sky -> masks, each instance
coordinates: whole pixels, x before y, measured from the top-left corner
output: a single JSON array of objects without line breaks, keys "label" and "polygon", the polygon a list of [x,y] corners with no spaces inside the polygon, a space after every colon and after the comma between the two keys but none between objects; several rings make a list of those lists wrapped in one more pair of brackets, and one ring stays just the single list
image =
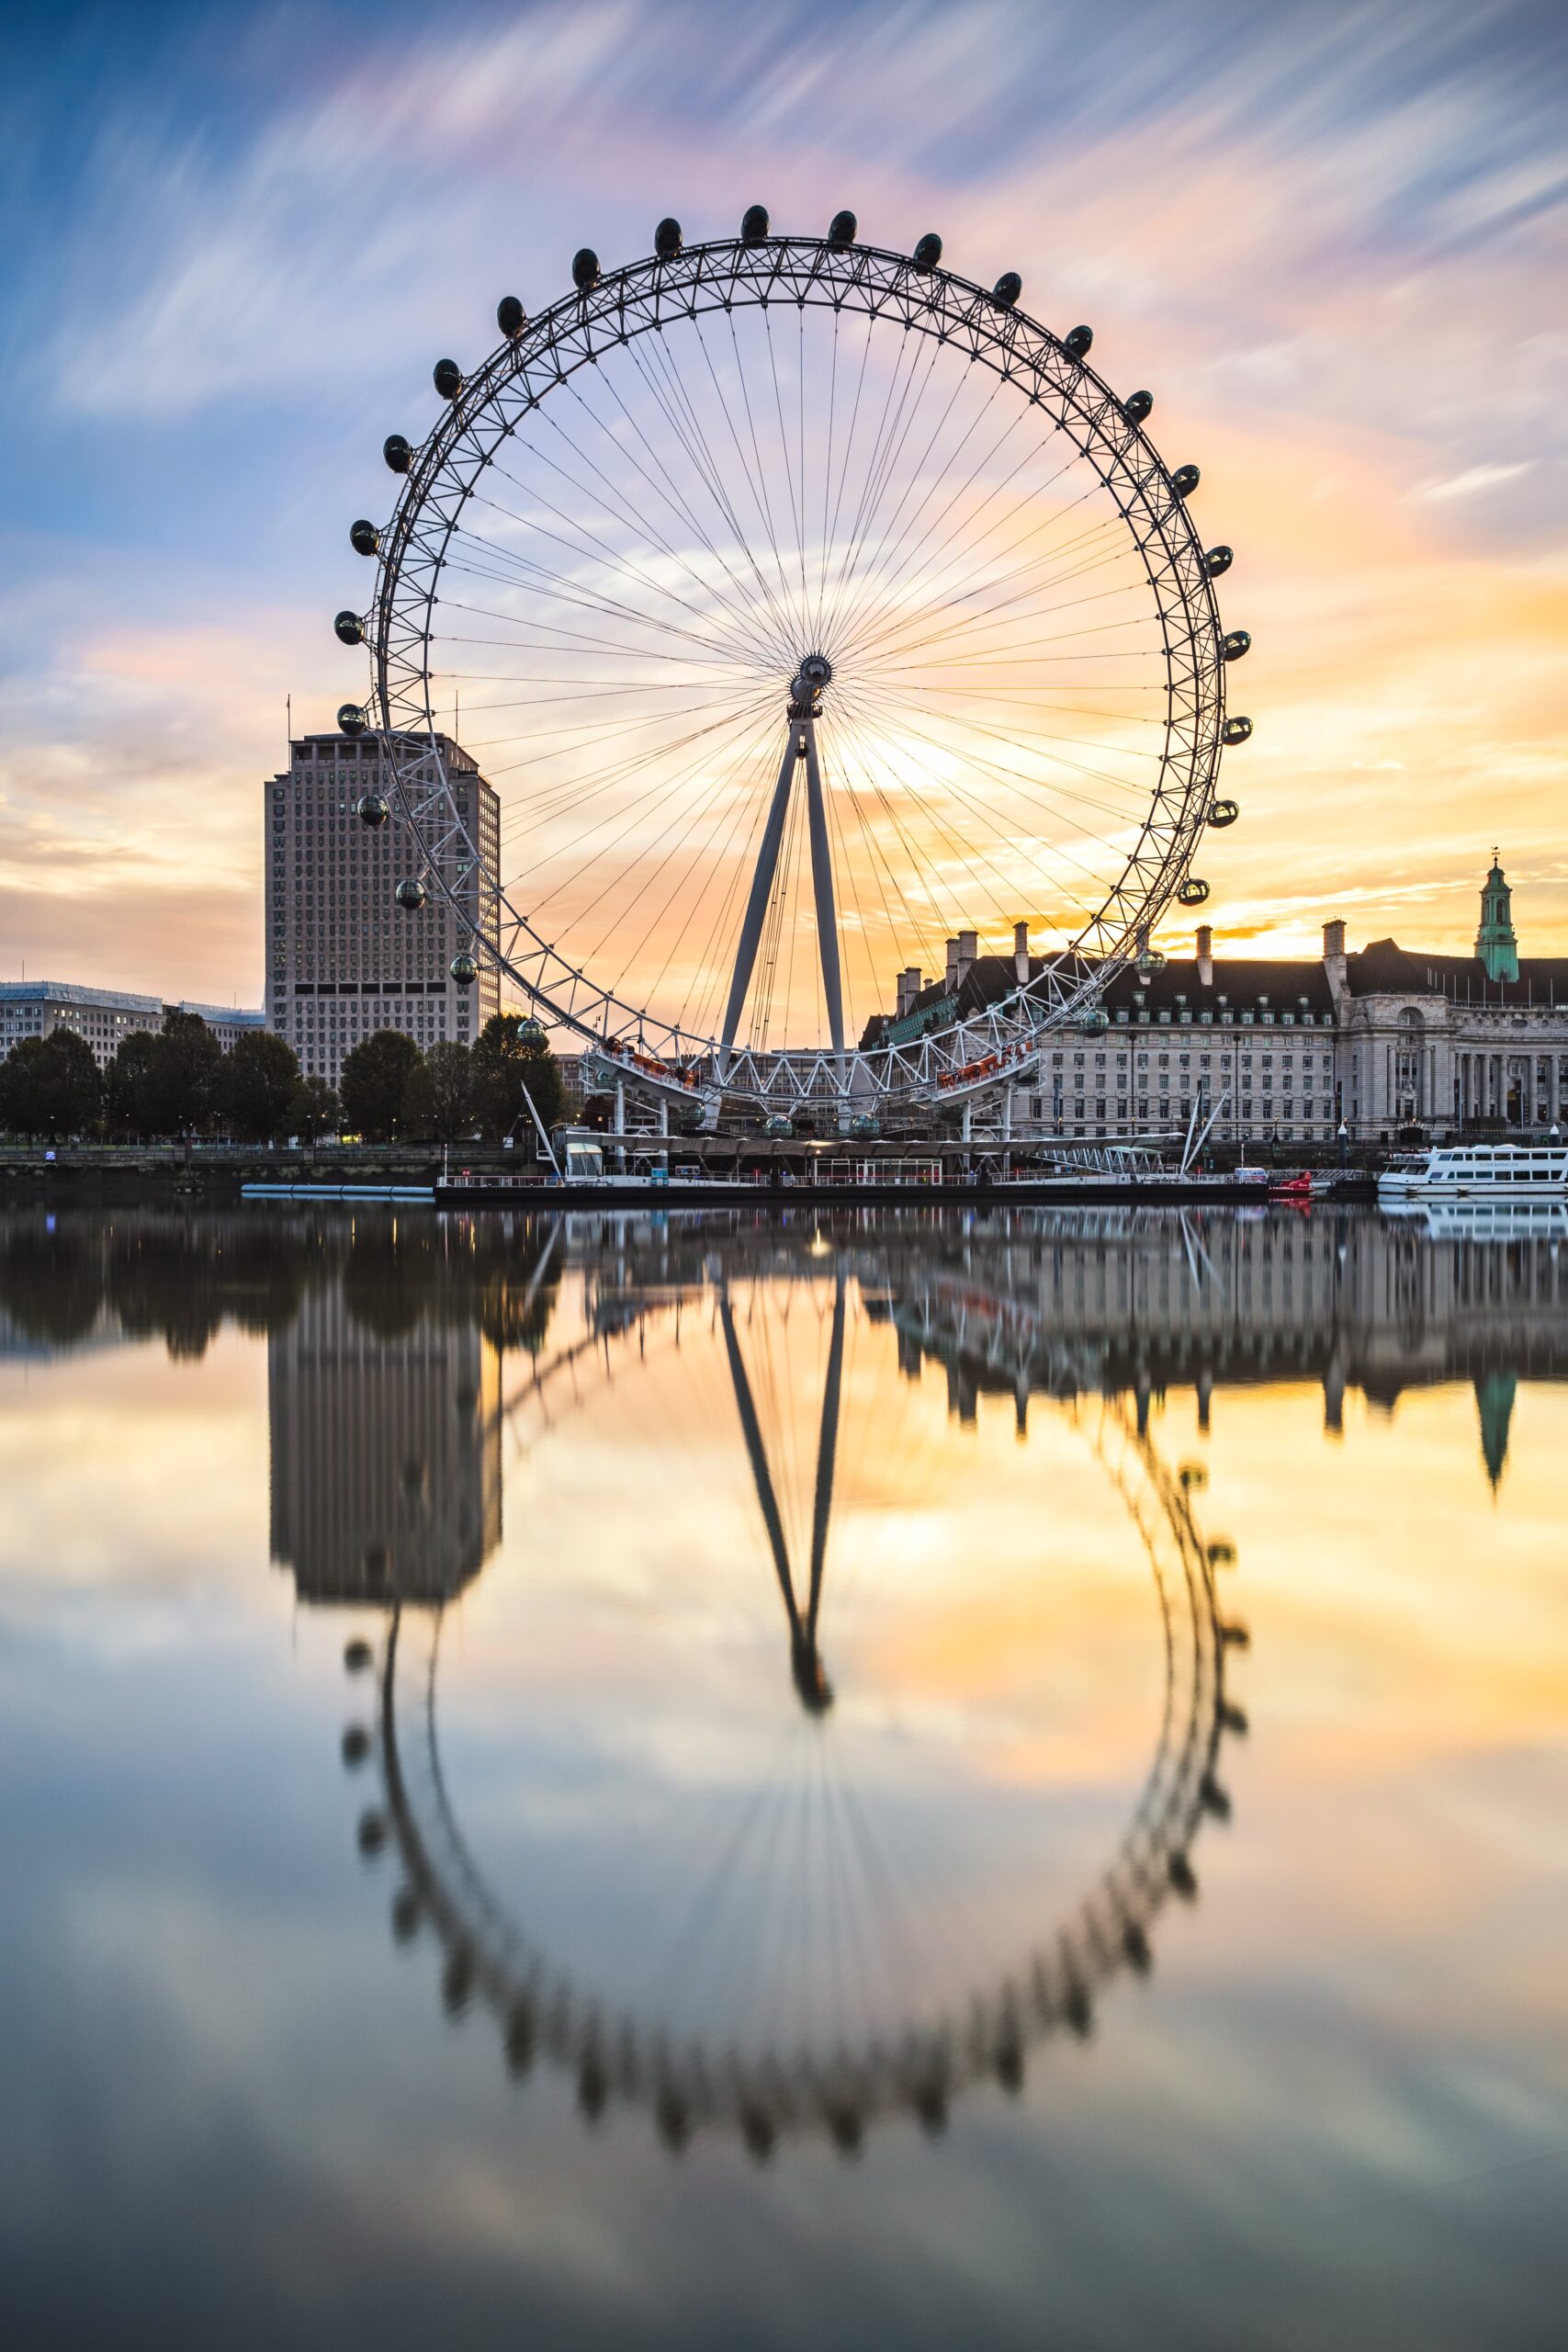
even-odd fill
[{"label": "sky", "polygon": [[288,696],[297,728],[323,728],[362,674],[331,636],[331,615],[366,589],[345,526],[389,508],[382,435],[429,429],[433,359],[488,352],[500,293],[545,308],[585,242],[610,266],[649,251],[655,220],[673,210],[692,238],[731,232],[753,200],[783,229],[818,230],[849,204],[869,241],[904,249],[934,226],[953,267],[985,283],[1015,267],[1031,310],[1059,329],[1087,319],[1110,380],[1155,389],[1162,454],[1201,464],[1201,528],[1236,548],[1224,617],[1253,631],[1244,699],[1258,735],[1224,769],[1244,820],[1203,847],[1218,943],[1313,953],[1325,917],[1416,946],[1467,947],[1491,844],[1501,844],[1525,952],[1568,951],[1568,850],[1559,812],[1568,737],[1568,473],[1562,413],[1568,168],[1568,24],[1550,6],[712,6],[705,0],[546,0],[535,6],[7,7],[0,130],[0,334],[7,461],[0,485],[0,978],[50,977],[253,1004],[262,994],[262,781],[284,758]]}]

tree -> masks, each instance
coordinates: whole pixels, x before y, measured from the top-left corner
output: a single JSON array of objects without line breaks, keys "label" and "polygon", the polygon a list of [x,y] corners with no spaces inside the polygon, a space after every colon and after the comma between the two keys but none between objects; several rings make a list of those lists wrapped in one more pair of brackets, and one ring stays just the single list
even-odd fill
[{"label": "tree", "polygon": [[463,1043],[442,1041],[433,1045],[425,1057],[410,1071],[403,1098],[402,1122],[404,1133],[430,1135],[446,1143],[472,1131],[475,1119],[475,1092],[469,1048]]},{"label": "tree", "polygon": [[325,1133],[337,1131],[343,1117],[338,1096],[321,1075],[312,1075],[298,1079],[290,1097],[285,1125],[289,1136],[302,1136],[310,1143]]},{"label": "tree", "polygon": [[143,1132],[160,1136],[187,1135],[205,1123],[214,1108],[219,1069],[222,1057],[216,1036],[199,1015],[171,1010],[155,1042],[138,1093]]},{"label": "tree", "polygon": [[22,1038],[0,1066],[0,1125],[12,1133],[46,1136],[50,1140],[84,1133],[97,1125],[102,1096],[102,1082],[93,1053],[84,1039],[69,1029],[58,1029],[46,1036]]},{"label": "tree", "polygon": [[343,1068],[340,1092],[345,1128],[372,1140],[386,1140],[401,1132],[403,1102],[410,1074],[422,1058],[417,1045],[401,1032],[385,1028],[362,1040],[347,1056]]},{"label": "tree", "polygon": [[121,1041],[105,1073],[105,1114],[110,1134],[144,1136],[152,1131],[147,1123],[151,1100],[150,1072],[158,1057],[159,1041],[154,1032],[131,1031]]},{"label": "tree", "polygon": [[299,1078],[298,1057],[284,1039],[264,1029],[245,1032],[236,1042],[219,1072],[217,1091],[219,1105],[232,1129],[246,1139],[265,1143],[288,1129],[288,1116]]},{"label": "tree", "polygon": [[538,1023],[529,1023],[518,1013],[499,1013],[489,1019],[471,1050],[476,1107],[487,1138],[502,1139],[522,1120],[529,1134],[533,1126],[524,1099],[525,1087],[547,1130],[558,1124],[565,1109],[565,1093],[558,1065]]}]

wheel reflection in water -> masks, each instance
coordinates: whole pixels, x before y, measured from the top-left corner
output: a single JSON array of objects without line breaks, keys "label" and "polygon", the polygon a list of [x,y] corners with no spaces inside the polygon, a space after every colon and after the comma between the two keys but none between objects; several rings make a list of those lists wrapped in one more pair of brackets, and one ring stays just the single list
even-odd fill
[{"label": "wheel reflection in water", "polygon": [[639,2107],[673,2147],[702,2128],[736,2132],[760,2154],[788,2132],[823,2132],[849,2151],[876,2121],[902,2110],[935,2129],[966,2086],[1022,2082],[1031,2046],[1058,2031],[1088,2035],[1109,1979],[1148,1970],[1163,1908],[1197,1894],[1192,1848],[1205,1816],[1228,1811],[1216,1764],[1222,1733],[1243,1724],[1224,1690],[1227,1639],[1190,1494],[1115,1400],[1034,1398],[1023,1444],[989,1408],[973,1427],[948,1408],[984,1303],[908,1295],[828,1257],[817,1280],[760,1276],[615,1307],[583,1290],[584,1329],[536,1372],[513,1419],[523,1464],[508,1491],[518,1538],[459,1611],[394,1613],[378,1662],[384,1825],[401,1862],[393,1928],[437,1951],[447,2007],[491,2010],[514,2073],[543,2058],[571,2072],[585,2112]]}]

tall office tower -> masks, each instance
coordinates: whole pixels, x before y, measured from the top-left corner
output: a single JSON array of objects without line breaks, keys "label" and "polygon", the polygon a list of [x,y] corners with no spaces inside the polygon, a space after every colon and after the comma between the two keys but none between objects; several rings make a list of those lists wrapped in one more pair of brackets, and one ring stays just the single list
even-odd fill
[{"label": "tall office tower", "polygon": [[[424,907],[410,913],[395,901],[397,882],[419,871],[409,836],[395,816],[378,829],[365,825],[355,811],[362,795],[378,790],[393,798],[378,740],[321,733],[291,741],[289,768],[265,784],[267,1023],[294,1047],[303,1072],[338,1083],[346,1052],[378,1028],[400,1029],[423,1048],[444,1039],[470,1043],[501,1003],[494,964],[481,955],[478,982],[463,986],[451,978],[450,961],[485,928],[493,947],[499,940],[499,910],[483,903],[476,873],[458,886],[462,912],[455,912],[431,877]],[[440,744],[459,813],[491,873],[499,855],[499,800],[468,753],[443,736]]]},{"label": "tall office tower", "polygon": [[307,1292],[294,1323],[268,1339],[271,1556],[293,1571],[299,1599],[307,1603],[406,1601],[437,1606],[456,1597],[479,1571],[502,1533],[502,1431],[500,1357],[476,1323],[452,1324],[423,1313],[402,1335],[389,1336],[352,1312],[341,1272],[329,1284]]}]

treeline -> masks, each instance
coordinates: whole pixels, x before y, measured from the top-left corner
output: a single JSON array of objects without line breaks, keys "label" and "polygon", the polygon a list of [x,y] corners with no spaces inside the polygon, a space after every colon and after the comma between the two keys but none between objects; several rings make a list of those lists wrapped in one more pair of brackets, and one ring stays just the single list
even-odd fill
[{"label": "treeline", "polygon": [[161,1031],[131,1033],[101,1073],[86,1042],[68,1028],[19,1042],[0,1064],[0,1132],[24,1138],[140,1140],[225,1136],[254,1144],[344,1133],[372,1140],[454,1140],[477,1135],[497,1142],[514,1131],[528,1145],[534,1131],[524,1097],[525,1085],[547,1127],[560,1119],[565,1102],[559,1069],[547,1042],[516,1013],[492,1016],[473,1046],[439,1042],[425,1054],[401,1032],[380,1030],[348,1054],[337,1092],[319,1075],[304,1075],[288,1043],[266,1030],[246,1031],[226,1057],[208,1023],[193,1012],[170,1012]]}]

